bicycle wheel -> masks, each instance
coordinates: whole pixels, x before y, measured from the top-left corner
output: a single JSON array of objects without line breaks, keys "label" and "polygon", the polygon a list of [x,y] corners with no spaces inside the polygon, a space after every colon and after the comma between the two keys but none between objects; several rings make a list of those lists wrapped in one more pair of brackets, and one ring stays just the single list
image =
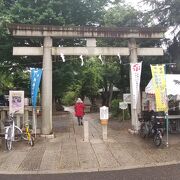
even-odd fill
[{"label": "bicycle wheel", "polygon": [[154,139],[153,140],[156,147],[159,147],[160,146],[162,142],[162,138],[161,138],[160,134],[155,134]]},{"label": "bicycle wheel", "polygon": [[29,142],[29,145],[32,146],[34,146],[34,139],[31,135]]},{"label": "bicycle wheel", "polygon": [[15,126],[14,133],[14,141],[20,141],[22,138],[22,131],[19,127]]},{"label": "bicycle wheel", "polygon": [[12,128],[10,128],[12,127],[8,128],[7,136],[7,140],[6,138],[5,141],[6,149],[10,151],[12,148],[12,137],[11,139],[12,133]]},{"label": "bicycle wheel", "polygon": [[147,137],[146,136],[146,128],[144,123],[142,124],[141,125],[139,132],[140,136],[143,138]]},{"label": "bicycle wheel", "polygon": [[28,141],[28,137],[26,132],[23,132],[22,137],[23,140]]}]

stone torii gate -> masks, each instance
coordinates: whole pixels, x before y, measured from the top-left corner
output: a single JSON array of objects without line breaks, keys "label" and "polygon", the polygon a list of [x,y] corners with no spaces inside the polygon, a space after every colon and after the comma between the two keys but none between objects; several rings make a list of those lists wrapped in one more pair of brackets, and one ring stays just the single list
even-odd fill
[{"label": "stone torii gate", "polygon": [[[9,29],[13,36],[20,37],[38,37],[44,38],[44,42],[43,47],[13,47],[13,55],[18,56],[43,56],[43,68],[42,91],[42,134],[47,135],[52,133],[52,55],[59,55],[62,53],[65,55],[72,55],[95,56],[101,55],[108,56],[116,56],[119,54],[122,56],[129,56],[130,63],[134,63],[138,62],[138,56],[163,56],[163,48],[138,48],[136,43],[136,39],[160,39],[164,37],[165,30],[160,28],[116,28],[82,27],[72,27],[60,26],[38,25],[14,24],[9,25]],[[52,47],[53,38],[79,38],[86,39],[86,47]],[[96,47],[96,38],[107,38],[124,39],[128,39],[128,47]],[[138,117],[137,115],[140,110],[140,99],[138,109],[136,110],[131,107],[132,127],[134,130],[138,130]],[[132,81],[130,75],[130,82],[131,96],[132,98]],[[133,97],[130,101],[133,102]]]}]

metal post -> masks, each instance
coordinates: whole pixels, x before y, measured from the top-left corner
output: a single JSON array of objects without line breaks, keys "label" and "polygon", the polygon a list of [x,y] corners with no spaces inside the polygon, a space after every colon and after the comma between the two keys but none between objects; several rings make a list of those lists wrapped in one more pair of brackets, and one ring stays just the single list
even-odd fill
[{"label": "metal post", "polygon": [[[132,106],[134,99],[133,100],[132,87],[132,79],[131,70],[130,73],[130,86],[131,102],[131,119],[133,131],[134,129],[137,132],[139,128],[138,114],[140,111],[141,104],[140,101],[140,94],[139,92],[139,96],[137,104],[137,109],[133,109]],[[131,38],[129,41],[129,45],[128,43],[130,52],[129,60],[130,58],[130,63],[136,63],[138,62],[137,53],[137,49],[136,42],[134,38]]]},{"label": "metal post", "polygon": [[168,138],[169,133],[168,135],[169,125],[168,112],[166,114],[166,137],[167,135],[166,140],[166,146],[168,147],[169,146],[168,142],[169,136]]},{"label": "metal post", "polygon": [[32,128],[36,138],[37,123],[36,109],[34,107],[32,112],[33,116],[33,119],[32,126],[33,124]]},{"label": "metal post", "polygon": [[43,57],[43,69],[42,88],[42,134],[47,135],[52,133],[52,58],[51,53],[52,55],[52,38],[50,37],[46,37],[44,38]]},{"label": "metal post", "polygon": [[124,108],[123,110],[123,122],[124,120]]}]

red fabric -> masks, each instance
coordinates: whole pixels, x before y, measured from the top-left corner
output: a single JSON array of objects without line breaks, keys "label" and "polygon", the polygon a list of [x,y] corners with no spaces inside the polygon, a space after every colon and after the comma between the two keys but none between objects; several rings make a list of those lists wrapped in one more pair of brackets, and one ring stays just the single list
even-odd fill
[{"label": "red fabric", "polygon": [[84,115],[84,110],[85,106],[84,103],[76,103],[74,109],[75,107],[75,116],[79,117],[83,117]]}]

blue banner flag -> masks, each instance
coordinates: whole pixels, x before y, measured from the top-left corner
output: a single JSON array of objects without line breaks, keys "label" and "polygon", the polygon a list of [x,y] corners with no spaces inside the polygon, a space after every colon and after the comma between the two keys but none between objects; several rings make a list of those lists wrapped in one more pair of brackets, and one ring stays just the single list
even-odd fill
[{"label": "blue banner flag", "polygon": [[42,74],[42,69],[34,68],[32,68],[31,71],[31,95],[32,105],[34,109],[36,107],[37,97],[38,92],[41,78]]}]

